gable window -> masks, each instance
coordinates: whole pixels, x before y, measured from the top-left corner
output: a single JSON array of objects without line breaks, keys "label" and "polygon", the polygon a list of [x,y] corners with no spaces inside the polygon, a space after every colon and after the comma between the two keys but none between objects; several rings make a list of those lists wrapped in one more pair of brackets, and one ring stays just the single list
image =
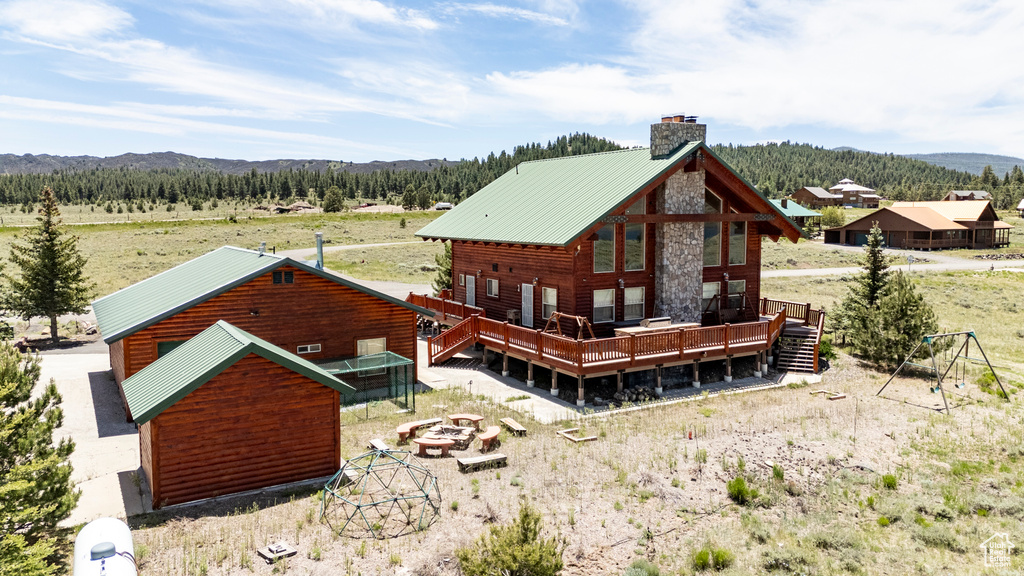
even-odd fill
[{"label": "gable window", "polygon": [[608,322],[614,321],[615,303],[615,289],[606,289],[602,290],[595,290],[593,293],[594,310],[593,314],[595,323]]},{"label": "gable window", "polygon": [[498,279],[487,279],[486,284],[486,292],[488,296],[493,297],[498,297],[499,293],[499,283]]},{"label": "gable window", "polygon": [[593,241],[594,261],[594,273],[614,272],[614,252],[615,238],[614,225],[606,225],[597,231],[597,240]]},{"label": "gable window", "polygon": [[386,351],[386,338],[374,338],[370,339],[357,340],[357,356],[363,356],[382,353]]},{"label": "gable window", "polygon": [[747,222],[729,222],[729,265],[742,265],[746,264],[746,260]]},{"label": "gable window", "polygon": [[705,312],[716,311],[719,307],[719,301],[715,298],[720,295],[721,283],[717,282],[706,282],[702,284],[702,311]]},{"label": "gable window", "polygon": [[299,345],[297,348],[297,353],[300,354],[318,353],[321,352],[321,344],[316,344]]},{"label": "gable window", "polygon": [[542,290],[542,318],[546,320],[557,310],[557,289],[555,288],[544,287]]},{"label": "gable window", "polygon": [[162,357],[170,352],[185,342],[185,340],[174,340],[172,341],[165,341],[157,343],[157,356],[158,358]]},{"label": "gable window", "polygon": [[630,287],[624,289],[624,309],[623,320],[635,320],[644,318],[645,298],[645,287]]},{"label": "gable window", "polygon": [[273,280],[273,284],[294,284],[294,271],[274,271],[272,274]]},{"label": "gable window", "polygon": [[[704,222],[704,243],[703,262],[704,266],[721,266],[722,234],[722,222]],[[722,212],[722,200],[707,189],[705,193],[704,214],[718,214]]]}]

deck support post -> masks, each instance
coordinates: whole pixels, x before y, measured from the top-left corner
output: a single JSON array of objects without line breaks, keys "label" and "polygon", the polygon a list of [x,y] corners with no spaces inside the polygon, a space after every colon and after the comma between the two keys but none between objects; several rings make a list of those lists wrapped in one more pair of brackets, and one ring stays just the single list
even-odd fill
[{"label": "deck support post", "polygon": [[693,364],[693,388],[700,388],[701,385],[699,377],[699,360],[695,360]]},{"label": "deck support post", "polygon": [[502,353],[502,377],[509,377],[509,357],[507,352]]},{"label": "deck support post", "polygon": [[762,375],[761,367],[762,369],[762,361],[761,363],[763,351],[758,351],[755,357],[755,365],[754,376],[760,378]]},{"label": "deck support post", "polygon": [[576,403],[578,407],[582,407],[585,405],[584,384],[584,379],[585,379],[583,375],[578,375],[578,394]]},{"label": "deck support post", "polygon": [[725,371],[724,382],[732,382],[733,379],[732,374],[732,357],[728,356],[725,361]]},{"label": "deck support post", "polygon": [[531,388],[535,386],[534,371],[534,365],[531,360],[528,364],[528,373],[526,382],[527,386]]},{"label": "deck support post", "polygon": [[663,394],[662,373],[662,365],[658,364],[660,365],[656,365],[655,372],[656,370],[656,384],[655,391],[656,395],[660,396]]},{"label": "deck support post", "polygon": [[559,391],[558,390],[558,373],[556,369],[552,366],[552,376],[551,383],[552,381],[550,393],[553,396],[558,396]]},{"label": "deck support post", "polygon": [[767,376],[769,364],[772,358],[769,356],[767,351],[762,352],[762,357],[761,370],[764,375]]},{"label": "deck support post", "polygon": [[622,392],[624,385],[624,375],[625,371],[620,369],[617,373],[617,392]]}]

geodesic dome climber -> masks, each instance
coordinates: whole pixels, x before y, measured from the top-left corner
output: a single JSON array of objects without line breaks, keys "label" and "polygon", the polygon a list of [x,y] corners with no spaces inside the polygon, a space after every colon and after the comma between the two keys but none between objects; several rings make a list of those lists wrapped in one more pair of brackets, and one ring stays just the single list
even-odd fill
[{"label": "geodesic dome climber", "polygon": [[325,486],[322,495],[320,518],[340,534],[355,537],[392,538],[427,528],[440,514],[441,498],[436,477],[407,451],[373,450],[347,461]]}]

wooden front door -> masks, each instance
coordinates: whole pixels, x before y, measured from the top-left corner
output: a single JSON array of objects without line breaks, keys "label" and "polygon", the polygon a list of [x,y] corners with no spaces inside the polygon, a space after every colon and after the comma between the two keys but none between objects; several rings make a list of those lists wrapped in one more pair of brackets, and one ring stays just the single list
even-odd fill
[{"label": "wooden front door", "polygon": [[524,283],[521,287],[522,310],[521,317],[522,326],[532,328],[534,323],[533,311],[534,307],[534,294],[533,285]]},{"label": "wooden front door", "polygon": [[476,306],[475,283],[475,276],[471,275],[467,275],[465,279],[466,289],[466,299],[465,304],[472,306]]}]

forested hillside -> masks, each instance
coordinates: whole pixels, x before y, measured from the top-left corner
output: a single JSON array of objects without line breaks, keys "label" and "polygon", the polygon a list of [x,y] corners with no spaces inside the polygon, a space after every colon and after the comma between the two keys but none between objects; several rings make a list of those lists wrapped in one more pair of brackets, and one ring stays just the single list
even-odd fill
[{"label": "forested hillside", "polygon": [[[44,186],[52,186],[60,202],[126,206],[129,212],[133,205],[187,203],[201,208],[203,201],[229,199],[255,203],[281,202],[295,198],[322,199],[330,187],[337,187],[345,198],[427,207],[438,201],[459,202],[521,162],[620,149],[614,142],[579,132],[544,144],[535,143],[515,147],[511,154],[504,152],[458,162],[422,161],[412,164],[382,162],[358,165],[358,170],[340,162],[322,166],[319,161],[270,161],[259,163],[269,169],[262,171],[254,167],[242,174],[229,174],[193,157],[156,155],[192,168],[139,169],[131,167],[146,164],[143,160],[116,168],[64,168],[45,173],[0,175],[0,204],[22,204],[27,210]],[[804,186],[830,187],[844,177],[878,190],[881,195],[896,200],[936,200],[952,189],[983,189],[992,192],[999,208],[1013,207],[1024,193],[1024,175],[1018,167],[1004,177],[987,168],[980,177],[901,156],[846,150],[830,150],[805,144],[780,143],[750,146],[717,145],[712,148],[750,182],[771,197],[782,197]],[[269,171],[284,162],[301,167]],[[371,173],[361,171],[370,165],[376,168]]]},{"label": "forested hillside", "polygon": [[994,172],[999,175],[1004,175],[1012,170],[1014,166],[1024,166],[1024,159],[1010,156],[972,153],[933,153],[931,154],[906,154],[905,157],[923,161],[950,169],[981,175],[986,166],[991,166]]}]

